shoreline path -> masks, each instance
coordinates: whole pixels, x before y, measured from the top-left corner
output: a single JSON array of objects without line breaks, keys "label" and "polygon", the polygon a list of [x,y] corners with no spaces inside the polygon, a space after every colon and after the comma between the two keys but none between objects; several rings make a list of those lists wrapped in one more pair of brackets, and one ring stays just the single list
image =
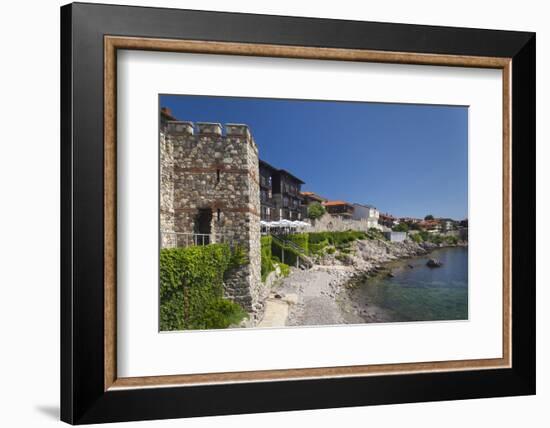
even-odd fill
[{"label": "shoreline path", "polygon": [[349,276],[354,269],[346,266],[316,266],[311,269],[305,271],[294,269],[288,277],[283,279],[279,285],[274,289],[266,302],[265,314],[257,327],[305,326],[347,324],[351,322],[365,322],[343,309],[345,298],[340,299],[339,294],[343,280]]}]

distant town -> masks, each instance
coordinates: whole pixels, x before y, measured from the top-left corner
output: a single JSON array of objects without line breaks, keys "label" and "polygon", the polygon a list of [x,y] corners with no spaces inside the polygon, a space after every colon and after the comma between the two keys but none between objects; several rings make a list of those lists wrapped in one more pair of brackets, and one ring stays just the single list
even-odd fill
[{"label": "distant town", "polygon": [[[334,220],[340,220],[337,226],[329,221],[325,225],[328,230],[366,230],[374,228],[388,234],[389,238],[393,240],[403,239],[403,235],[390,232],[408,232],[413,234],[422,231],[434,234],[455,234],[466,233],[468,226],[468,219],[458,220],[447,218],[436,218],[428,213],[424,218],[398,217],[388,213],[381,213],[375,206],[366,204],[339,200],[331,200],[311,191],[301,191],[305,182],[287,170],[277,168],[260,159],[259,163],[260,185],[261,219],[266,226],[284,220],[292,221],[315,220],[322,216],[315,214],[325,212]],[[319,205],[323,208],[315,210]]]}]

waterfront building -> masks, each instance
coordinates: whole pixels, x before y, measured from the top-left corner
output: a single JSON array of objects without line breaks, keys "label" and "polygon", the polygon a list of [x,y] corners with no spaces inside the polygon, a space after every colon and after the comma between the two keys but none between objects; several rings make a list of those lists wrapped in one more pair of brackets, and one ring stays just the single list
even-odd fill
[{"label": "waterfront building", "polygon": [[448,232],[456,229],[455,224],[455,222],[451,219],[447,218],[446,218],[439,219],[439,221],[441,226],[441,230],[444,232]]},{"label": "waterfront building", "polygon": [[273,180],[273,198],[275,206],[276,216],[275,220],[280,220],[285,219],[293,221],[302,219],[302,205],[301,186],[304,182],[289,172],[283,169],[279,169],[274,175]]},{"label": "waterfront building", "polygon": [[347,202],[340,200],[335,200],[331,201],[326,201],[322,204],[330,215],[344,219],[352,219],[354,210],[354,206]]},{"label": "waterfront building", "polygon": [[378,222],[380,215],[379,210],[375,207],[371,205],[360,204],[355,202],[352,207],[354,208],[352,218],[355,220],[363,220],[367,221],[368,227],[371,228],[378,228]]},{"label": "waterfront building", "polygon": [[261,219],[265,221],[276,221],[285,219],[291,221],[303,219],[303,198],[301,194],[301,187],[304,183],[303,181],[286,170],[277,168],[262,160],[259,163],[260,175],[260,189]]},{"label": "waterfront building", "polygon": [[378,223],[390,229],[398,224],[399,224],[399,220],[395,217],[390,214],[386,213],[380,213]]},{"label": "waterfront building", "polygon": [[302,192],[301,193],[303,201],[303,205],[307,207],[313,203],[318,203],[322,204],[322,203],[327,201],[327,199],[313,192],[308,191]]},{"label": "waterfront building", "polygon": [[422,219],[411,217],[402,217],[398,219],[400,223],[406,223],[410,225],[414,225],[419,223],[423,220]]},{"label": "waterfront building", "polygon": [[419,223],[419,227],[423,230],[424,230],[430,233],[440,233],[442,229],[442,225],[441,225],[440,221],[433,219],[435,220],[424,220]]},{"label": "waterfront building", "polygon": [[272,221],[272,214],[276,208],[273,199],[273,177],[278,170],[266,162],[260,159],[259,163],[260,191],[260,203],[261,207],[260,210],[261,220],[266,221]]}]

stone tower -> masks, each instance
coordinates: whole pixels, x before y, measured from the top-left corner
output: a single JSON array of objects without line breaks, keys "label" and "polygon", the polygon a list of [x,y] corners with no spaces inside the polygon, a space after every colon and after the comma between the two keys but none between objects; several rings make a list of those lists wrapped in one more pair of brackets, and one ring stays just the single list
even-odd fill
[{"label": "stone tower", "polygon": [[258,149],[246,125],[227,124],[223,127],[217,123],[196,123],[177,121],[164,121],[161,126],[160,143],[160,216],[161,244],[163,248],[194,244],[227,243],[233,247],[238,245],[246,251],[250,263],[232,272],[225,285],[226,296],[240,304],[248,311],[260,312],[263,300],[260,267],[260,207]]}]

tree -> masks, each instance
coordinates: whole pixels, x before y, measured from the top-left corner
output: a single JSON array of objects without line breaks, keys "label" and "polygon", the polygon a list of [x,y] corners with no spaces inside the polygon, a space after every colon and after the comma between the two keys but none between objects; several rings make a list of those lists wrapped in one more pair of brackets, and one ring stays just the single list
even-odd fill
[{"label": "tree", "polygon": [[317,219],[321,217],[325,214],[326,211],[324,206],[317,202],[313,202],[315,203],[310,204],[307,209],[307,217],[313,220]]},{"label": "tree", "polygon": [[404,223],[399,223],[398,225],[394,226],[392,230],[396,232],[408,232],[409,228],[408,224],[403,222]]},{"label": "tree", "polygon": [[428,215],[423,219],[426,220],[434,220],[434,216],[430,214]]}]

